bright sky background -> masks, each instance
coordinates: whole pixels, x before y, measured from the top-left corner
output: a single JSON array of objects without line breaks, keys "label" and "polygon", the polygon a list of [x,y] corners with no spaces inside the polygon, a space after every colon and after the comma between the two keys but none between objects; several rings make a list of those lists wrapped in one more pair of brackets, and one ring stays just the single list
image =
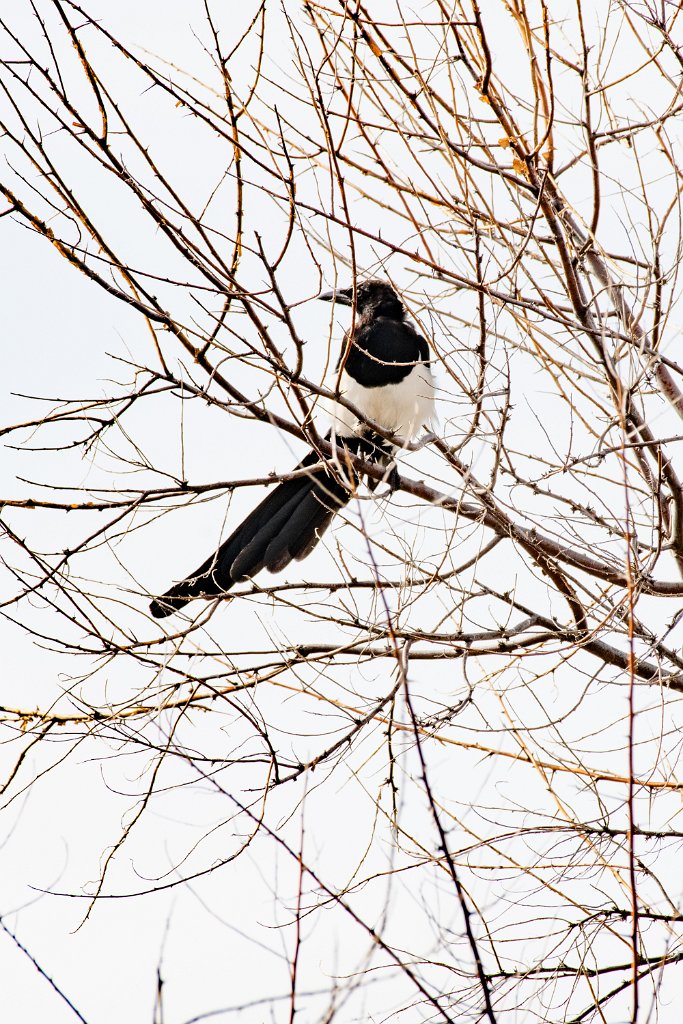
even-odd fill
[{"label": "bright sky background", "polygon": [[[246,853],[209,876],[134,899],[99,900],[86,922],[87,899],[107,852],[130,820],[144,762],[123,753],[114,735],[108,749],[88,741],[29,792],[17,793],[4,815],[10,826],[0,845],[0,914],[90,1024],[183,1024],[229,1007],[246,1007],[219,1020],[269,1021],[258,1000],[281,991],[286,1006],[292,938],[286,902],[296,894],[297,864],[260,836]],[[35,415],[34,405],[21,395],[82,396],[104,393],[111,378],[128,376],[113,358],[148,359],[149,336],[139,317],[89,283],[11,217],[0,221],[2,421],[13,422]],[[107,892],[144,890],[173,882],[181,851],[190,850],[187,865],[210,864],[234,853],[243,839],[232,827],[230,801],[219,800],[211,783],[186,789],[187,775],[163,780],[169,791],[156,799],[111,870]],[[145,604],[142,594],[168,584],[205,557],[222,528],[225,509],[215,502],[160,518],[154,526],[124,539],[122,562],[138,574],[133,580],[120,567],[116,546],[105,546],[89,564],[100,580],[131,589],[131,603]],[[203,409],[186,429],[185,472],[192,481],[264,474],[294,464],[303,446],[262,426],[231,420],[229,437],[221,430],[222,419]],[[360,850],[373,834],[375,806],[360,777],[324,787],[324,774],[313,780],[305,814],[307,855],[322,875],[353,879]],[[201,24],[201,4],[123,1],[88,3],[88,12],[100,11],[113,33],[202,77],[204,66],[193,28]],[[0,619],[2,703],[43,706],[54,693],[54,676],[78,671],[41,641]],[[154,120],[143,97],[136,106],[129,81],[122,79],[120,99],[130,100],[156,155],[173,167],[174,180],[193,195],[206,195],[219,155],[187,119],[174,125]],[[0,934],[0,1001],[11,1024],[72,1024],[76,1017],[5,934]],[[320,283],[303,260],[284,269],[280,283],[301,304],[294,313],[312,375],[322,371],[330,335],[335,345],[349,317],[312,302]],[[20,479],[58,480],[65,469],[86,488],[116,478],[105,458],[92,463],[78,454],[58,463],[53,452],[28,453],[0,448],[0,488],[22,496],[30,486]],[[361,963],[371,944],[347,924],[333,935],[319,915],[306,922],[306,987],[327,989],[329,964],[337,958],[341,972]],[[82,521],[25,511],[10,518],[15,528],[47,550],[61,550],[82,534]],[[233,633],[243,647],[273,630],[286,634],[290,622],[234,601],[210,626]],[[148,430],[150,458],[181,473],[177,408]],[[235,740],[219,713],[198,723],[202,747],[224,757]],[[103,220],[125,246],[137,226],[126,210],[103,190]],[[396,906],[403,927],[426,928],[424,917],[411,914],[426,893],[402,891]],[[156,237],[132,235],[130,249],[152,263],[164,246]],[[291,840],[300,824],[289,822],[292,794],[278,791],[272,798],[270,822],[281,802],[283,827]],[[448,752],[448,782],[457,793],[460,773],[472,772],[470,759]],[[16,0],[11,14],[15,28],[31,33],[36,26],[27,2]],[[663,1000],[658,1024],[675,1024],[680,1018],[679,992]],[[289,58],[285,40],[271,34],[269,58],[287,70]],[[332,544],[315,554],[315,567],[333,576],[336,550]],[[464,682],[445,671],[437,682],[444,694],[463,696]],[[485,803],[491,767],[482,757],[473,787]],[[541,419],[563,415],[544,394],[535,394],[534,409]],[[29,755],[38,767],[60,759],[59,742]],[[253,495],[241,491],[230,504],[231,521],[253,504]],[[155,1016],[157,967],[164,978],[166,1017]],[[385,869],[388,851],[371,850],[363,872]],[[375,273],[371,245],[360,246],[360,264]],[[511,801],[522,776],[511,766],[506,786]],[[372,1019],[354,1005],[354,1017],[339,1013],[338,1022]],[[236,9],[242,17],[249,4],[223,11],[227,32]],[[124,688],[128,680],[114,675],[100,685]],[[378,524],[382,514],[365,504],[362,513]],[[101,187],[80,170],[83,189]],[[360,561],[363,553],[357,538],[348,542]],[[514,570],[516,556],[507,553],[504,568]],[[570,698],[554,689],[551,697],[560,704]],[[410,459],[418,475],[422,453]],[[593,710],[612,698],[598,695]],[[359,751],[358,766],[374,751]],[[333,266],[322,268],[332,285]],[[7,744],[8,764],[16,752]],[[539,787],[538,806],[547,799]],[[314,962],[319,948],[322,971]]]}]

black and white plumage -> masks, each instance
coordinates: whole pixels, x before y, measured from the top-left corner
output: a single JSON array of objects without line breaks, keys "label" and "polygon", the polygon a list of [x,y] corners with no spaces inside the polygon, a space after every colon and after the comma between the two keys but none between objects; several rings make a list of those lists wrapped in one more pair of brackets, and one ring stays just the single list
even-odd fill
[{"label": "black and white plumage", "polygon": [[[355,293],[356,313],[353,331],[346,334],[337,366],[338,394],[360,412],[361,418],[337,401],[330,411],[331,430],[327,437],[357,456],[386,465],[390,464],[396,448],[372,430],[364,420],[375,423],[384,430],[409,440],[431,418],[433,409],[433,383],[427,343],[406,319],[403,304],[391,285],[378,279],[360,283]],[[274,573],[311,552],[335,515],[350,499],[352,492],[348,468],[335,460],[330,466],[322,464],[319,454],[312,450],[296,469],[311,467],[310,473],[280,483],[197,570],[150,604],[151,615],[160,619],[180,609],[192,598],[212,598],[225,594],[234,584],[245,580],[265,568]],[[353,306],[353,288],[322,294],[320,299]]]}]

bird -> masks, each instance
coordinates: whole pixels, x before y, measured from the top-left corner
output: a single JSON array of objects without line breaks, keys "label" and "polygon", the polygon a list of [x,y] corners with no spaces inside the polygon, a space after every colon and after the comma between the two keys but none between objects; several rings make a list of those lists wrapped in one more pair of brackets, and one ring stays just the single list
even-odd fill
[{"label": "bird", "polygon": [[[335,401],[329,411],[330,429],[325,438],[352,454],[392,469],[397,447],[372,428],[372,424],[407,441],[430,422],[433,413],[434,384],[428,344],[408,320],[402,298],[388,281],[373,278],[349,287],[321,293],[318,299],[356,308],[352,327],[345,334],[336,368],[336,395],[349,404]],[[152,602],[149,609],[154,618],[163,618],[183,608],[191,599],[223,597],[234,584],[250,579],[263,569],[278,572],[294,560],[302,560],[313,550],[338,511],[348,503],[358,482],[357,474],[340,457],[326,461],[314,449],[296,466],[297,475],[278,484],[201,566]]]}]

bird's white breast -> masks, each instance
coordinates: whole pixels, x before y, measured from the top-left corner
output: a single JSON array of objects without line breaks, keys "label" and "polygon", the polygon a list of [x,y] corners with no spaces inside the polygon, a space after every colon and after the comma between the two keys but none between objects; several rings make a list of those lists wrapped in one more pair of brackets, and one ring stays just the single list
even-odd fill
[{"label": "bird's white breast", "polygon": [[[406,439],[411,439],[423,425],[428,424],[432,417],[434,405],[434,385],[431,369],[423,363],[417,363],[402,381],[378,387],[370,388],[363,386],[342,370],[338,393],[361,412],[363,417]],[[360,432],[362,425],[357,416],[338,403],[334,403],[330,415],[332,430],[342,436],[350,436]]]}]

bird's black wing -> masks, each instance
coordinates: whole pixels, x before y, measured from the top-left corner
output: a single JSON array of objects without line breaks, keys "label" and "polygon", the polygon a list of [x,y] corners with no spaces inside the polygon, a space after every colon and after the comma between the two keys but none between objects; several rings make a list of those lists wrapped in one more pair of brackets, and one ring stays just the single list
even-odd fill
[{"label": "bird's black wing", "polygon": [[340,361],[344,358],[344,368],[351,377],[365,387],[371,388],[400,383],[418,363],[430,364],[428,345],[424,338],[408,322],[379,317],[361,325],[356,331],[345,358],[343,349]]}]

